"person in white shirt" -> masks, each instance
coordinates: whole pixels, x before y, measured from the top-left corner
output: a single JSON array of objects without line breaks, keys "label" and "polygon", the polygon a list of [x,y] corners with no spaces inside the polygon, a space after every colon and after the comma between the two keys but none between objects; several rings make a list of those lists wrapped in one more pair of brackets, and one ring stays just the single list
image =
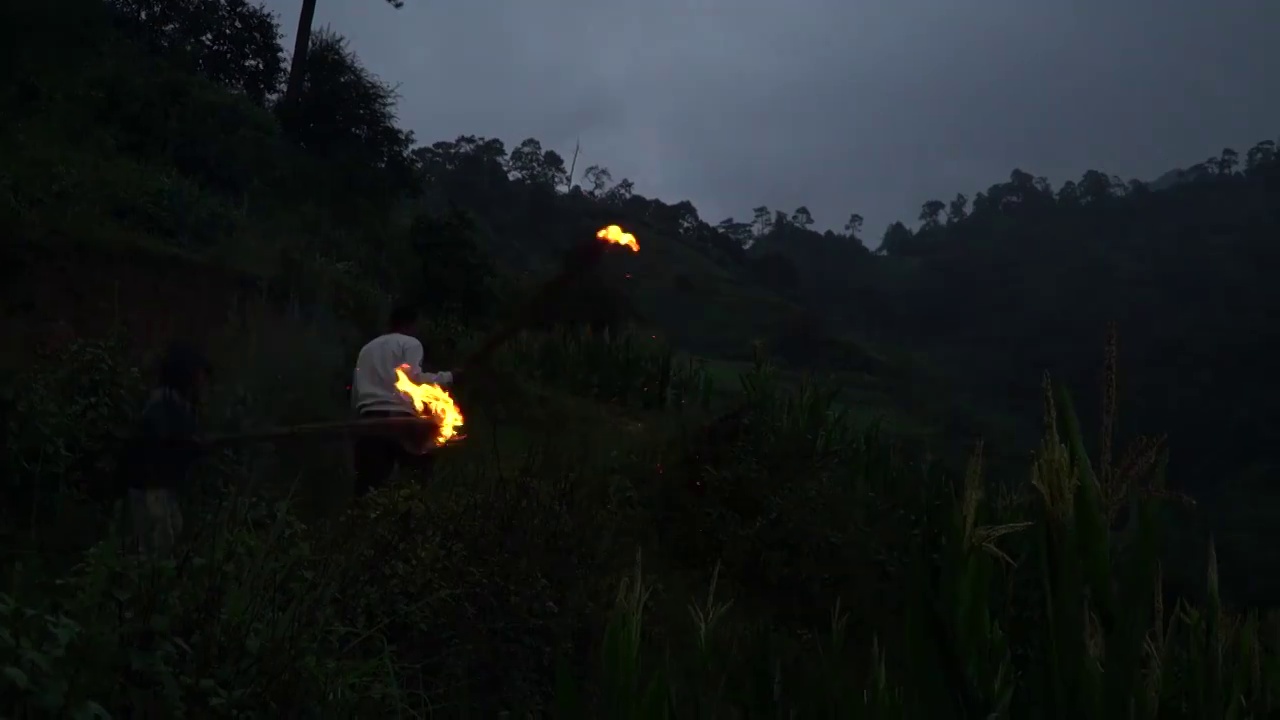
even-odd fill
[{"label": "person in white shirt", "polygon": [[[422,370],[424,350],[420,341],[412,336],[419,317],[417,309],[411,306],[399,306],[390,314],[388,332],[373,339],[362,348],[358,356],[351,386],[352,409],[362,418],[391,417],[416,414],[410,398],[395,388],[397,368],[407,365],[406,374],[417,384],[429,383],[444,386],[454,383],[456,372],[429,372]],[[395,437],[371,435],[357,437],[354,443],[355,494],[359,497],[383,485],[399,465],[412,465],[429,478],[433,465],[433,454],[417,455],[408,451],[401,439]]]}]

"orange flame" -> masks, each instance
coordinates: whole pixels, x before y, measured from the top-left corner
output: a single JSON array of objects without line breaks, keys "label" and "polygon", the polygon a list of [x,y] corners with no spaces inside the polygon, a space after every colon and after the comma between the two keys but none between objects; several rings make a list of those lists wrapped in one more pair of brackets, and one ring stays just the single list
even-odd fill
[{"label": "orange flame", "polygon": [[458,427],[463,425],[464,419],[460,410],[448,392],[436,384],[415,384],[404,371],[409,365],[402,365],[396,368],[397,381],[394,387],[409,397],[419,416],[432,418],[438,426],[437,436],[435,440],[438,445],[443,445],[456,435]]},{"label": "orange flame", "polygon": [[628,247],[634,252],[638,252],[639,248],[637,240],[632,234],[624,232],[620,226],[616,225],[610,225],[597,232],[597,238],[607,241],[607,242],[622,245]]}]

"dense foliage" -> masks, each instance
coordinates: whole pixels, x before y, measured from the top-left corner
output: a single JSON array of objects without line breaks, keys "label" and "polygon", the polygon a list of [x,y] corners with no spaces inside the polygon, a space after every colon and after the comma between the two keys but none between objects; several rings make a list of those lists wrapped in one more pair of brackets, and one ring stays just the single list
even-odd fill
[{"label": "dense foliage", "polygon": [[[741,717],[1269,717],[1280,711],[1280,627],[1267,611],[1280,592],[1256,534],[1267,526],[1268,439],[1279,393],[1267,369],[1280,297],[1268,278],[1280,216],[1280,166],[1270,141],[1143,185],[1092,172],[1056,190],[1024,171],[974,197],[924,203],[916,230],[895,222],[872,253],[856,213],[840,232],[818,232],[807,208],[707,223],[689,201],[668,204],[539,144],[466,136],[421,147],[395,120],[395,96],[332,32],[310,36],[304,57],[286,61],[277,19],[244,0],[71,0],[7,6],[1,27],[31,29],[10,42],[17,72],[0,99],[0,227],[6,288],[22,288],[22,269],[65,264],[96,314],[60,337],[58,295],[41,306],[6,289],[5,306],[37,317],[39,345],[5,348],[0,503],[0,715],[7,717],[378,716]],[[532,288],[582,236],[609,222],[635,230],[644,251],[607,258],[598,272],[532,315],[524,330],[458,389],[468,437],[442,452],[436,482],[424,487],[413,476],[353,504],[342,447],[301,444],[227,449],[203,464],[183,498],[190,524],[173,557],[141,558],[127,548],[127,518],[110,482],[117,433],[133,423],[154,343],[141,333],[172,304],[219,354],[207,422],[220,429],[341,416],[350,357],[396,295],[434,310],[423,343],[443,368],[522,310]],[[129,306],[91,282],[107,247],[139,267],[178,257],[199,279],[235,273],[236,302],[215,306],[190,287]],[[876,398],[923,416],[928,433],[895,427]],[[1011,433],[986,433],[989,415],[1013,418]],[[286,66],[297,80],[285,101]]]}]

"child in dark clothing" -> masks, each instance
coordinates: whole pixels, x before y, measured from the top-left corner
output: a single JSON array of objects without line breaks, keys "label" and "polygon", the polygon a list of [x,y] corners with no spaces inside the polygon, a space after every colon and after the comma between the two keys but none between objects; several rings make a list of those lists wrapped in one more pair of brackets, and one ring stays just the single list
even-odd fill
[{"label": "child in dark clothing", "polygon": [[203,451],[197,436],[199,425],[197,411],[202,391],[212,374],[211,365],[197,349],[183,343],[174,343],[169,348],[160,366],[159,385],[150,395],[142,415],[140,437],[129,451],[128,476],[130,514],[140,549],[147,553],[164,553],[170,550],[181,531],[183,520],[177,497],[177,489],[186,479],[190,469]]}]

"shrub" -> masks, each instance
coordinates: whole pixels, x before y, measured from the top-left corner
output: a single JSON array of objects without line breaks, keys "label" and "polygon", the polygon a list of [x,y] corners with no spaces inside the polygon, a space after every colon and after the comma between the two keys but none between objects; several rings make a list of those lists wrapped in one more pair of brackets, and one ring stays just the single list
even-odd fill
[{"label": "shrub", "polygon": [[385,638],[367,628],[348,628],[335,601],[344,567],[325,552],[323,543],[280,506],[274,508],[234,498],[220,507],[206,508],[211,519],[193,527],[194,539],[169,560],[142,559],[123,552],[118,533],[95,545],[70,575],[41,597],[30,600],[6,598],[0,609],[8,612],[10,633],[0,638],[0,662],[5,668],[7,715],[23,716],[98,711],[101,716],[177,716],[208,711],[220,716],[267,711],[310,714],[395,713],[402,701],[387,673]]},{"label": "shrub", "polygon": [[[4,484],[4,524],[56,539],[69,526],[56,523],[56,513],[67,498],[112,497],[114,490],[109,479],[114,459],[114,429],[128,426],[141,408],[137,400],[144,381],[137,367],[127,363],[119,335],[97,342],[79,341],[43,354],[31,370],[15,378],[6,390],[9,407],[5,413],[3,470]],[[91,533],[96,527],[80,528]]]}]

